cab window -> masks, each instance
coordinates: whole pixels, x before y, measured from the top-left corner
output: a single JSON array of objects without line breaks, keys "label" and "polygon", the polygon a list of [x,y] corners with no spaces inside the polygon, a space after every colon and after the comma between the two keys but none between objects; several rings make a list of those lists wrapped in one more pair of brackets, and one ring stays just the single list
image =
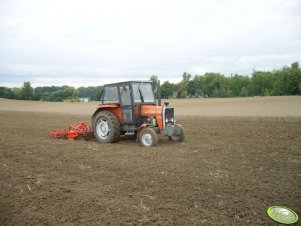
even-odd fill
[{"label": "cab window", "polygon": [[126,86],[122,86],[118,89],[120,89],[120,93],[121,101],[122,105],[131,105],[132,103],[131,98],[131,94],[130,90],[129,85],[124,85]]},{"label": "cab window", "polygon": [[155,102],[154,95],[152,89],[151,83],[146,83],[140,82],[142,83],[133,83],[133,88],[134,102],[137,103],[145,102],[147,103],[151,103]]},{"label": "cab window", "polygon": [[104,104],[109,103],[119,103],[118,97],[118,93],[117,88],[116,86],[108,86],[104,88],[104,92],[103,101]]}]

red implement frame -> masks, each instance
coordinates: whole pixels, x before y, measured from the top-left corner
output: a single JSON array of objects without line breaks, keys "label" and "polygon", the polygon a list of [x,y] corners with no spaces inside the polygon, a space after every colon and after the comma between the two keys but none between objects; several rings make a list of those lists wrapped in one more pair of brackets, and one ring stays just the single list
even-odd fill
[{"label": "red implement frame", "polygon": [[60,138],[64,136],[67,136],[68,140],[72,140],[76,139],[79,135],[83,135],[87,134],[92,133],[92,127],[90,126],[91,122],[92,121],[85,121],[81,122],[76,126],[70,124],[67,129],[63,130],[61,130],[51,131],[50,134],[52,138]]}]

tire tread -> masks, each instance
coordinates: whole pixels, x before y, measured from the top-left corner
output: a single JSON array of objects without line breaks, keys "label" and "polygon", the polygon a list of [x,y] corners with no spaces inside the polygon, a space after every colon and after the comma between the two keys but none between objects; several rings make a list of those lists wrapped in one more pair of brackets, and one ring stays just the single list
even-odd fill
[{"label": "tire tread", "polygon": [[101,117],[107,118],[108,120],[112,125],[112,127],[110,133],[114,133],[113,134],[112,138],[107,142],[110,143],[115,143],[119,141],[120,139],[120,124],[118,119],[114,113],[110,111],[106,110],[105,110],[98,112],[93,119],[93,128],[96,128],[96,123],[98,118]]}]

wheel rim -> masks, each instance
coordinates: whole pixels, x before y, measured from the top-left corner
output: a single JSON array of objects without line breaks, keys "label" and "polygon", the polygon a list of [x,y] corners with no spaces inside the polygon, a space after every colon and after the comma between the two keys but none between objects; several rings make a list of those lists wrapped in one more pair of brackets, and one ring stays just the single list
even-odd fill
[{"label": "wheel rim", "polygon": [[98,136],[102,139],[106,139],[108,137],[110,130],[108,121],[105,119],[100,119],[96,127],[96,129]]},{"label": "wheel rim", "polygon": [[174,134],[171,138],[173,139],[171,140],[177,141],[179,138],[179,136],[175,135]]},{"label": "wheel rim", "polygon": [[151,146],[153,141],[152,136],[148,133],[144,133],[143,135],[142,133],[142,138],[141,138],[144,145],[147,146]]}]

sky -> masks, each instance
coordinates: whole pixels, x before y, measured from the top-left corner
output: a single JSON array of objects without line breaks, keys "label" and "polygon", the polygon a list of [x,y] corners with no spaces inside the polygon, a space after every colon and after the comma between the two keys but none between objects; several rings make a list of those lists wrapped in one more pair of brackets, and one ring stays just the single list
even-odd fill
[{"label": "sky", "polygon": [[297,0],[159,0],[146,1],[142,0],[113,0],[109,1],[95,0],[0,0],[0,86],[19,87],[26,81],[30,81],[33,87],[54,85],[85,86],[95,86],[129,80],[147,80],[153,75],[157,75],[161,81],[180,82],[184,72],[201,75],[207,72],[219,72],[228,76],[234,74],[251,75],[254,70],[269,70],[278,69],[297,61],[301,62],[301,1]]}]

